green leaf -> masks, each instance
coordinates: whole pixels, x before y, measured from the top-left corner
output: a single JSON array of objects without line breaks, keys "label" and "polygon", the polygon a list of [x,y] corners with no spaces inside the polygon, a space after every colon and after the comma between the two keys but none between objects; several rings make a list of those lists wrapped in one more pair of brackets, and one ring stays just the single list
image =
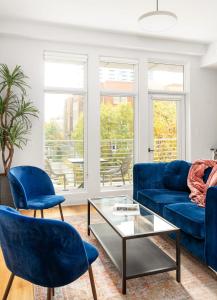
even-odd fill
[{"label": "green leaf", "polygon": [[0,150],[5,148],[6,145],[14,146],[21,149],[26,145],[32,124],[32,118],[38,118],[39,113],[38,109],[34,106],[33,102],[29,100],[27,95],[26,90],[29,87],[26,82],[27,78],[24,73],[20,66],[16,66],[11,72],[6,64],[0,64]]},{"label": "green leaf", "polygon": [[6,64],[0,64],[0,92],[2,92],[7,86],[10,90],[12,87],[16,87],[24,94],[26,94],[26,87],[28,87],[27,83],[26,82],[27,76],[25,76],[21,68],[21,66],[15,66],[15,67],[12,72],[11,72]]}]

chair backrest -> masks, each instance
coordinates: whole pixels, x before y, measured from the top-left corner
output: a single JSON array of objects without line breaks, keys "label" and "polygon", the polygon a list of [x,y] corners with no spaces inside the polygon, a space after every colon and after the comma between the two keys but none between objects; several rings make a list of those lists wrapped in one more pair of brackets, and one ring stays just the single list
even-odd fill
[{"label": "chair backrest", "polygon": [[45,169],[49,175],[50,176],[54,174],[51,164],[48,158],[46,158],[45,161]]},{"label": "chair backrest", "polygon": [[12,273],[37,285],[48,287],[56,287],[66,285],[80,277],[89,267],[86,253],[83,242],[78,232],[70,225],[64,222],[60,221],[45,219],[37,219],[21,215],[20,213],[13,209],[5,206],[0,206],[0,241],[5,261],[8,268]]},{"label": "chair backrest", "polygon": [[47,173],[41,169],[36,167],[30,166],[19,166],[17,167],[11,168],[8,174],[9,181],[14,202],[17,208],[27,208],[27,201],[38,196],[47,195],[54,195],[55,191],[51,180]]},{"label": "chair backrest", "polygon": [[128,155],[130,156],[125,157],[122,162],[121,165],[122,174],[125,175],[128,173],[132,160],[132,155]]}]

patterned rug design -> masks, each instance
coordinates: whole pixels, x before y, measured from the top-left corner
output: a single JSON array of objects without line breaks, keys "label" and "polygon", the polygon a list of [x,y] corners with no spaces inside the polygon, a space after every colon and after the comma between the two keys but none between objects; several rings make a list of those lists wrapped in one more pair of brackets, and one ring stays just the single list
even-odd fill
[{"label": "patterned rug design", "polygon": [[[92,265],[98,297],[99,300],[160,300],[164,299],[171,300],[186,300],[190,299],[203,300],[217,300],[217,275],[194,258],[183,249],[181,251],[182,254],[181,259],[182,266],[181,271],[181,284],[177,284],[175,277],[175,271],[133,279],[127,281],[127,295],[121,295],[121,279],[118,272],[106,254],[92,235],[88,238],[87,233],[86,213],[79,216],[66,218],[66,222],[71,223],[80,233],[83,239],[92,243],[100,250],[100,255],[96,262]],[[81,278],[67,286],[55,289],[55,300],[93,300],[88,273],[85,273]],[[172,240],[154,236],[153,240],[169,255],[174,258],[175,256],[175,246]],[[34,296],[35,300],[46,300],[46,289],[42,287],[34,286]]]}]

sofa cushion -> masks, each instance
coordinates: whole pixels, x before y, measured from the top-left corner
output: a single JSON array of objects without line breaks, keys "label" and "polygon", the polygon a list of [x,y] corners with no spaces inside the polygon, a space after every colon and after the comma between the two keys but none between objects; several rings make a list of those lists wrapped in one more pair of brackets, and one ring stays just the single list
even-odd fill
[{"label": "sofa cushion", "polygon": [[201,207],[200,207],[194,203],[178,203],[174,204],[170,204],[165,206],[163,210],[163,214],[164,218],[165,218],[186,233],[189,234],[198,239],[204,239],[205,237],[205,209]]},{"label": "sofa cushion", "polygon": [[179,160],[169,162],[165,168],[164,176],[163,177],[163,181],[166,188],[169,189],[177,191],[189,191],[187,184],[187,180],[188,174],[191,164],[185,161]]},{"label": "sofa cushion", "polygon": [[187,192],[180,191],[176,191],[165,189],[144,189],[146,190],[139,191],[137,197],[137,201],[148,208],[161,215],[163,215],[163,207],[168,204],[172,203],[183,202],[189,202],[190,204],[189,193]]},{"label": "sofa cushion", "polygon": [[205,170],[203,178],[203,181],[206,183],[210,174],[212,170],[212,169],[213,168],[209,167]]}]

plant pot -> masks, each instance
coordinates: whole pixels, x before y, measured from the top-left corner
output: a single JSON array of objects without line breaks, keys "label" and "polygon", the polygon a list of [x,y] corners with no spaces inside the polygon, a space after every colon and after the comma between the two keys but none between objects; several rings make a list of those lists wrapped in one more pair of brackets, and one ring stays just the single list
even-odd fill
[{"label": "plant pot", "polygon": [[10,188],[8,178],[5,174],[0,174],[0,204],[2,205],[6,205],[12,207],[14,207],[14,205]]}]

